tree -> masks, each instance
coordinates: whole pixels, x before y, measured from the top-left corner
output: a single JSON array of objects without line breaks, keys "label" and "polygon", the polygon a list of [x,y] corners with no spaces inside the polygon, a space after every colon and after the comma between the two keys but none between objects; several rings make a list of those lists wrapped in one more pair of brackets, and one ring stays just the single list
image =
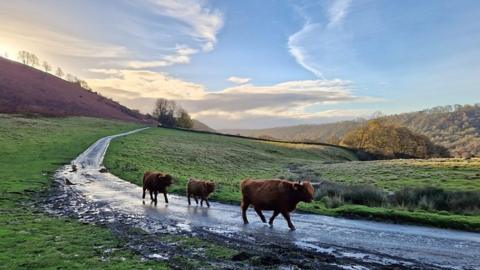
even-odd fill
[{"label": "tree", "polygon": [[78,81],[77,77],[76,77],[71,74],[67,74],[65,78],[66,78],[66,80],[70,82],[75,83]]},{"label": "tree", "polygon": [[413,132],[405,127],[387,124],[382,121],[375,119],[368,122],[364,125],[346,134],[342,141],[342,144],[356,148],[374,155],[380,158],[418,158],[441,157],[446,157],[449,155],[445,148],[434,144],[425,136]]},{"label": "tree", "polygon": [[50,72],[52,68],[51,67],[49,63],[45,61],[43,61],[42,63],[43,69],[44,67],[45,72]]},{"label": "tree", "polygon": [[152,115],[156,118],[161,125],[167,127],[175,127],[176,125],[175,113],[176,111],[176,103],[173,101],[163,98],[159,98],[156,102],[154,110]]},{"label": "tree", "polygon": [[55,73],[57,77],[58,76],[59,78],[63,78],[64,74],[65,74],[61,68],[59,67],[58,66]]},{"label": "tree", "polygon": [[27,60],[27,64],[28,64],[33,67],[35,67],[39,65],[39,59],[36,55],[32,53],[28,53]]},{"label": "tree", "polygon": [[183,128],[191,129],[193,126],[193,121],[187,111],[183,109],[179,109],[179,116],[177,119],[177,126]]},{"label": "tree", "polygon": [[23,51],[19,51],[17,56],[18,60],[22,62],[23,64],[27,64],[28,62],[29,52],[25,51],[21,50]]},{"label": "tree", "polygon": [[85,89],[90,91],[92,90],[89,86],[86,81],[78,79],[76,83],[78,83],[80,86],[81,87]]}]

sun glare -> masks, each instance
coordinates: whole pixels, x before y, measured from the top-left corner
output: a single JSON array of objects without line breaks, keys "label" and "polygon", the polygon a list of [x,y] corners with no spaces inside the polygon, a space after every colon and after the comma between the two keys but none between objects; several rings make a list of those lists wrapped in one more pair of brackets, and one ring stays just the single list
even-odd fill
[{"label": "sun glare", "polygon": [[14,60],[16,59],[16,56],[18,52],[19,51],[9,44],[2,42],[0,42],[0,56]]}]

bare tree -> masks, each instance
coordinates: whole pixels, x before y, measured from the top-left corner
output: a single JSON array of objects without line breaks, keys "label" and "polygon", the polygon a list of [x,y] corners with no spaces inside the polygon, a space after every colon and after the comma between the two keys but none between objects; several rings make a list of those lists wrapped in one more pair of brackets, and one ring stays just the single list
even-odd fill
[{"label": "bare tree", "polygon": [[89,86],[86,81],[78,79],[77,83],[83,88],[90,91],[92,90]]},{"label": "bare tree", "polygon": [[43,69],[44,67],[45,72],[50,72],[52,69],[49,63],[45,61],[42,62]]},{"label": "bare tree", "polygon": [[57,76],[60,78],[63,78],[64,74],[65,74],[61,68],[59,67],[57,67],[55,74]]},{"label": "bare tree", "polygon": [[156,102],[154,110],[152,115],[155,117],[162,126],[171,127],[177,126],[176,125],[176,121],[175,117],[176,109],[176,103],[173,101],[163,98],[159,98]]},{"label": "bare tree", "polygon": [[28,53],[27,60],[28,58],[27,64],[28,64],[33,67],[35,67],[39,65],[39,59],[36,55],[32,53]]},{"label": "bare tree", "polygon": [[22,62],[24,64],[28,64],[29,52],[25,51],[21,50],[23,51],[19,51],[17,56],[18,60]]},{"label": "bare tree", "polygon": [[65,79],[70,82],[74,83],[78,81],[77,77],[76,77],[73,75],[68,73],[68,75],[67,73]]}]

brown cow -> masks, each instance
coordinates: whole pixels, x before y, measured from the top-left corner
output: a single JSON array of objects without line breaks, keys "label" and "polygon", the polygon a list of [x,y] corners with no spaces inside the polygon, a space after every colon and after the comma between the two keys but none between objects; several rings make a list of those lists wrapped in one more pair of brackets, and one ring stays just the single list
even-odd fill
[{"label": "brown cow", "polygon": [[[165,203],[168,203],[167,192],[167,187],[173,183],[173,179],[171,175],[157,172],[145,172],[143,179],[143,199],[145,199],[146,191],[148,189],[150,193],[151,200],[157,203],[157,195],[159,192],[164,193]],[[152,195],[153,192],[155,195],[155,199]]]},{"label": "brown cow", "polygon": [[201,201],[201,206],[203,206],[203,201],[205,201],[208,208],[210,205],[208,199],[209,195],[214,191],[215,187],[215,183],[214,183],[210,181],[205,181],[197,180],[192,178],[188,181],[187,186],[187,190],[188,204],[191,205],[190,197],[193,196],[197,205],[198,205],[198,201],[197,197],[200,197]]},{"label": "brown cow", "polygon": [[280,212],[283,215],[287,222],[290,229],[295,231],[295,228],[290,219],[290,212],[296,209],[296,205],[301,201],[306,202],[312,202],[314,194],[314,189],[310,182],[295,183],[278,179],[270,180],[258,180],[246,179],[241,182],[242,200],[241,206],[243,219],[245,224],[248,224],[246,212],[251,203],[264,224],[266,220],[261,210],[273,210],[273,214],[269,221],[269,225],[273,226],[273,221]]}]

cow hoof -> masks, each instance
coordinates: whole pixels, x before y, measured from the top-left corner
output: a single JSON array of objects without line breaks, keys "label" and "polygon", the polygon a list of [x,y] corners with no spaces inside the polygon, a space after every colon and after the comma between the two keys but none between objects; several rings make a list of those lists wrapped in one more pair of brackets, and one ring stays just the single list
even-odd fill
[{"label": "cow hoof", "polygon": [[297,229],[295,227],[291,227],[290,230],[291,231],[295,231]]}]

